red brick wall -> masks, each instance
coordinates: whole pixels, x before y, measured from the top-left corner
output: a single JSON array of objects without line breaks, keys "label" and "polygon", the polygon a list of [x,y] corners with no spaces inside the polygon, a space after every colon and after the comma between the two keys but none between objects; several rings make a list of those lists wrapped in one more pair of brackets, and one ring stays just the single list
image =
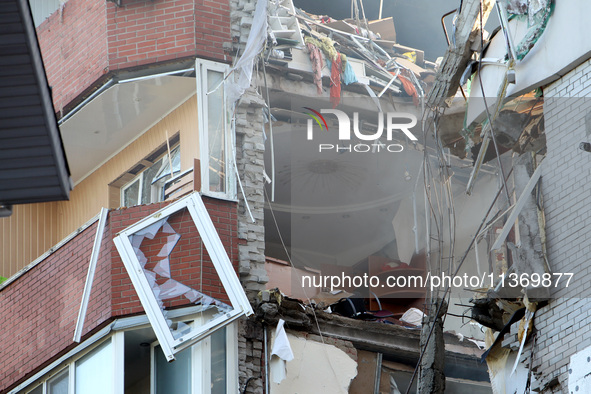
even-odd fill
[{"label": "red brick wall", "polygon": [[123,0],[120,8],[113,2],[102,0],[67,0],[62,14],[58,11],[48,18],[37,30],[50,85],[53,87],[54,105],[57,111],[61,110],[101,76],[111,71],[195,56],[228,63],[231,59],[224,53],[223,42],[231,42],[229,0]]},{"label": "red brick wall", "polygon": [[[210,259],[198,235],[189,213],[185,211],[170,220],[170,224],[182,236],[171,256],[171,273],[172,279],[179,280],[184,284],[197,290],[202,289],[204,293],[227,301],[225,294],[218,286],[217,277]],[[238,261],[237,208],[235,203],[203,197],[204,202],[229,257],[237,273]],[[113,316],[141,313],[143,310],[115,246],[112,251],[112,310]],[[110,222],[114,234],[161,208],[162,204],[151,204],[110,212]],[[158,234],[154,241],[145,240],[146,245],[141,247],[147,258],[151,257],[148,247],[153,246],[151,253],[155,255],[159,252],[164,241]],[[182,296],[165,302],[165,306],[189,305],[188,300]],[[203,266],[203,283],[201,279],[200,266]],[[203,264],[201,264],[201,256],[203,256]]]},{"label": "red brick wall", "polygon": [[52,88],[55,111],[59,111],[101,76],[108,71],[106,8],[107,1],[103,0],[68,0],[62,9],[57,11],[44,21],[37,29],[37,33],[49,84]]},{"label": "red brick wall", "polygon": [[[37,367],[41,366],[74,344],[72,340],[97,224],[95,223],[50,256],[1,291],[0,300],[2,319],[0,328],[0,392],[24,377]],[[108,253],[103,253],[99,261],[85,325],[87,329],[94,327],[110,316],[109,303],[103,301],[109,297],[108,276]]]},{"label": "red brick wall", "polygon": [[[3,317],[0,330],[0,393],[14,386],[57,357],[76,345],[72,340],[97,224],[95,223],[67,243],[50,256],[0,291],[0,303]],[[129,225],[167,205],[167,202],[111,211],[102,244],[85,323],[83,335],[90,333],[114,317],[144,312],[121,260],[112,241],[112,237]],[[182,235],[172,259],[181,258],[180,262],[171,261],[172,276],[183,280],[185,284],[199,289],[201,244],[188,212],[171,220],[174,229]],[[203,197],[204,202],[236,271],[238,264],[237,207],[235,203]],[[211,271],[211,262],[204,257],[203,289],[216,290],[216,282]],[[176,306],[189,303],[183,298],[167,303]]]},{"label": "red brick wall", "polygon": [[232,42],[231,35],[230,9],[229,0],[195,0],[195,4],[196,14],[195,18],[196,22],[196,56],[226,62],[230,60],[224,53],[222,48],[224,42]]}]

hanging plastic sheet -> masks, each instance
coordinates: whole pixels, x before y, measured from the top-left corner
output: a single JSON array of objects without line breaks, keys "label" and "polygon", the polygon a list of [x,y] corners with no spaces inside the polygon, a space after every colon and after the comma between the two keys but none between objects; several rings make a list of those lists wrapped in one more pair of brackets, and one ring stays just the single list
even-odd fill
[{"label": "hanging plastic sheet", "polygon": [[231,71],[234,73],[233,78],[228,78],[228,82],[225,85],[226,93],[231,109],[236,101],[240,98],[246,89],[250,86],[252,78],[252,72],[254,64],[254,60],[262,50],[267,37],[267,29],[268,25],[267,20],[267,0],[258,0],[256,6],[249,36],[243,53]]}]

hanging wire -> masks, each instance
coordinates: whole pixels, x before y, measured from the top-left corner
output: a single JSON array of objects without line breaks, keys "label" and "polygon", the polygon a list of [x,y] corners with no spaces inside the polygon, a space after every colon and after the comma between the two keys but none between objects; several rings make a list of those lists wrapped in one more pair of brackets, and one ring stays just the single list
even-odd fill
[{"label": "hanging wire", "polygon": [[[291,254],[288,250],[284,241],[284,239],[279,228],[274,211],[270,202],[268,204],[270,212],[282,246],[285,252],[291,267],[296,268],[291,258]],[[315,309],[312,305],[311,307],[312,313],[314,317],[314,321],[320,337],[322,344],[326,344],[321,330],[319,325],[318,320]],[[322,347],[325,353],[330,367],[337,381],[339,376],[336,372],[333,366],[327,353],[326,348]],[[311,300],[308,295],[305,287],[301,287],[309,304],[311,305]],[[263,188],[265,197],[269,201],[269,197],[265,187]]]},{"label": "hanging wire", "polygon": [[[498,95],[494,117],[491,117],[482,80],[482,61],[484,49],[483,22],[483,7],[482,0],[480,0],[480,11],[479,15],[480,29],[480,44],[478,68],[478,73],[479,83],[482,94],[482,98],[484,103],[487,116],[489,132],[491,137],[497,158],[501,178],[505,191],[508,203],[510,201],[510,197],[506,182],[504,170],[502,164],[498,147],[493,126],[493,122],[500,111],[505,94],[508,82],[507,74],[505,74],[504,81],[502,87],[502,93]],[[510,59],[508,71],[511,68],[514,61]],[[481,150],[484,146],[484,143],[481,148]]]},{"label": "hanging wire", "polygon": [[[503,190],[503,186],[501,186],[497,192],[481,223],[478,228],[471,240],[456,269],[452,275],[451,274],[452,279],[457,275],[463,264],[475,241],[478,234],[486,222],[489,215],[496,203]],[[408,394],[411,386],[414,380],[421,361],[424,355],[425,351],[433,332],[435,325],[433,325],[430,330],[425,343],[425,347],[421,351],[417,365],[414,371],[410,381],[408,390],[405,392]],[[443,302],[448,295],[451,288],[450,286],[446,286],[442,300],[437,309],[435,316],[438,316],[443,304]],[[512,167],[507,175],[506,180],[513,173],[513,169]]]}]

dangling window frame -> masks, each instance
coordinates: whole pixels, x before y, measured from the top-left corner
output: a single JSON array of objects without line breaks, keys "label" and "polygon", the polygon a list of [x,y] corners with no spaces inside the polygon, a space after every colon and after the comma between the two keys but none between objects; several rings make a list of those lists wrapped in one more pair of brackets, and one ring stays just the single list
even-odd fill
[{"label": "dangling window frame", "polygon": [[[203,339],[216,330],[229,324],[244,315],[248,316],[253,313],[252,309],[219,236],[201,198],[198,193],[193,193],[173,203],[120,232],[114,239],[114,243],[120,255],[131,280],[160,344],[164,354],[168,361],[174,360],[175,354]],[[232,309],[193,329],[189,332],[175,339],[168,326],[166,318],[152,289],[130,241],[131,236],[153,224],[186,208],[188,210],[229,299]]]}]

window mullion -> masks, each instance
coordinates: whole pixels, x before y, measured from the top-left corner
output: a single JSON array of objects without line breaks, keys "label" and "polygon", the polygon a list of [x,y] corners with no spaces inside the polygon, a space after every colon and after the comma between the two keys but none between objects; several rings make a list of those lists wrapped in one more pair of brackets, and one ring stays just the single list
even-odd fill
[{"label": "window mullion", "polygon": [[75,361],[73,361],[69,364],[68,368],[69,378],[69,388],[68,392],[71,394],[76,394],[75,385]]}]

